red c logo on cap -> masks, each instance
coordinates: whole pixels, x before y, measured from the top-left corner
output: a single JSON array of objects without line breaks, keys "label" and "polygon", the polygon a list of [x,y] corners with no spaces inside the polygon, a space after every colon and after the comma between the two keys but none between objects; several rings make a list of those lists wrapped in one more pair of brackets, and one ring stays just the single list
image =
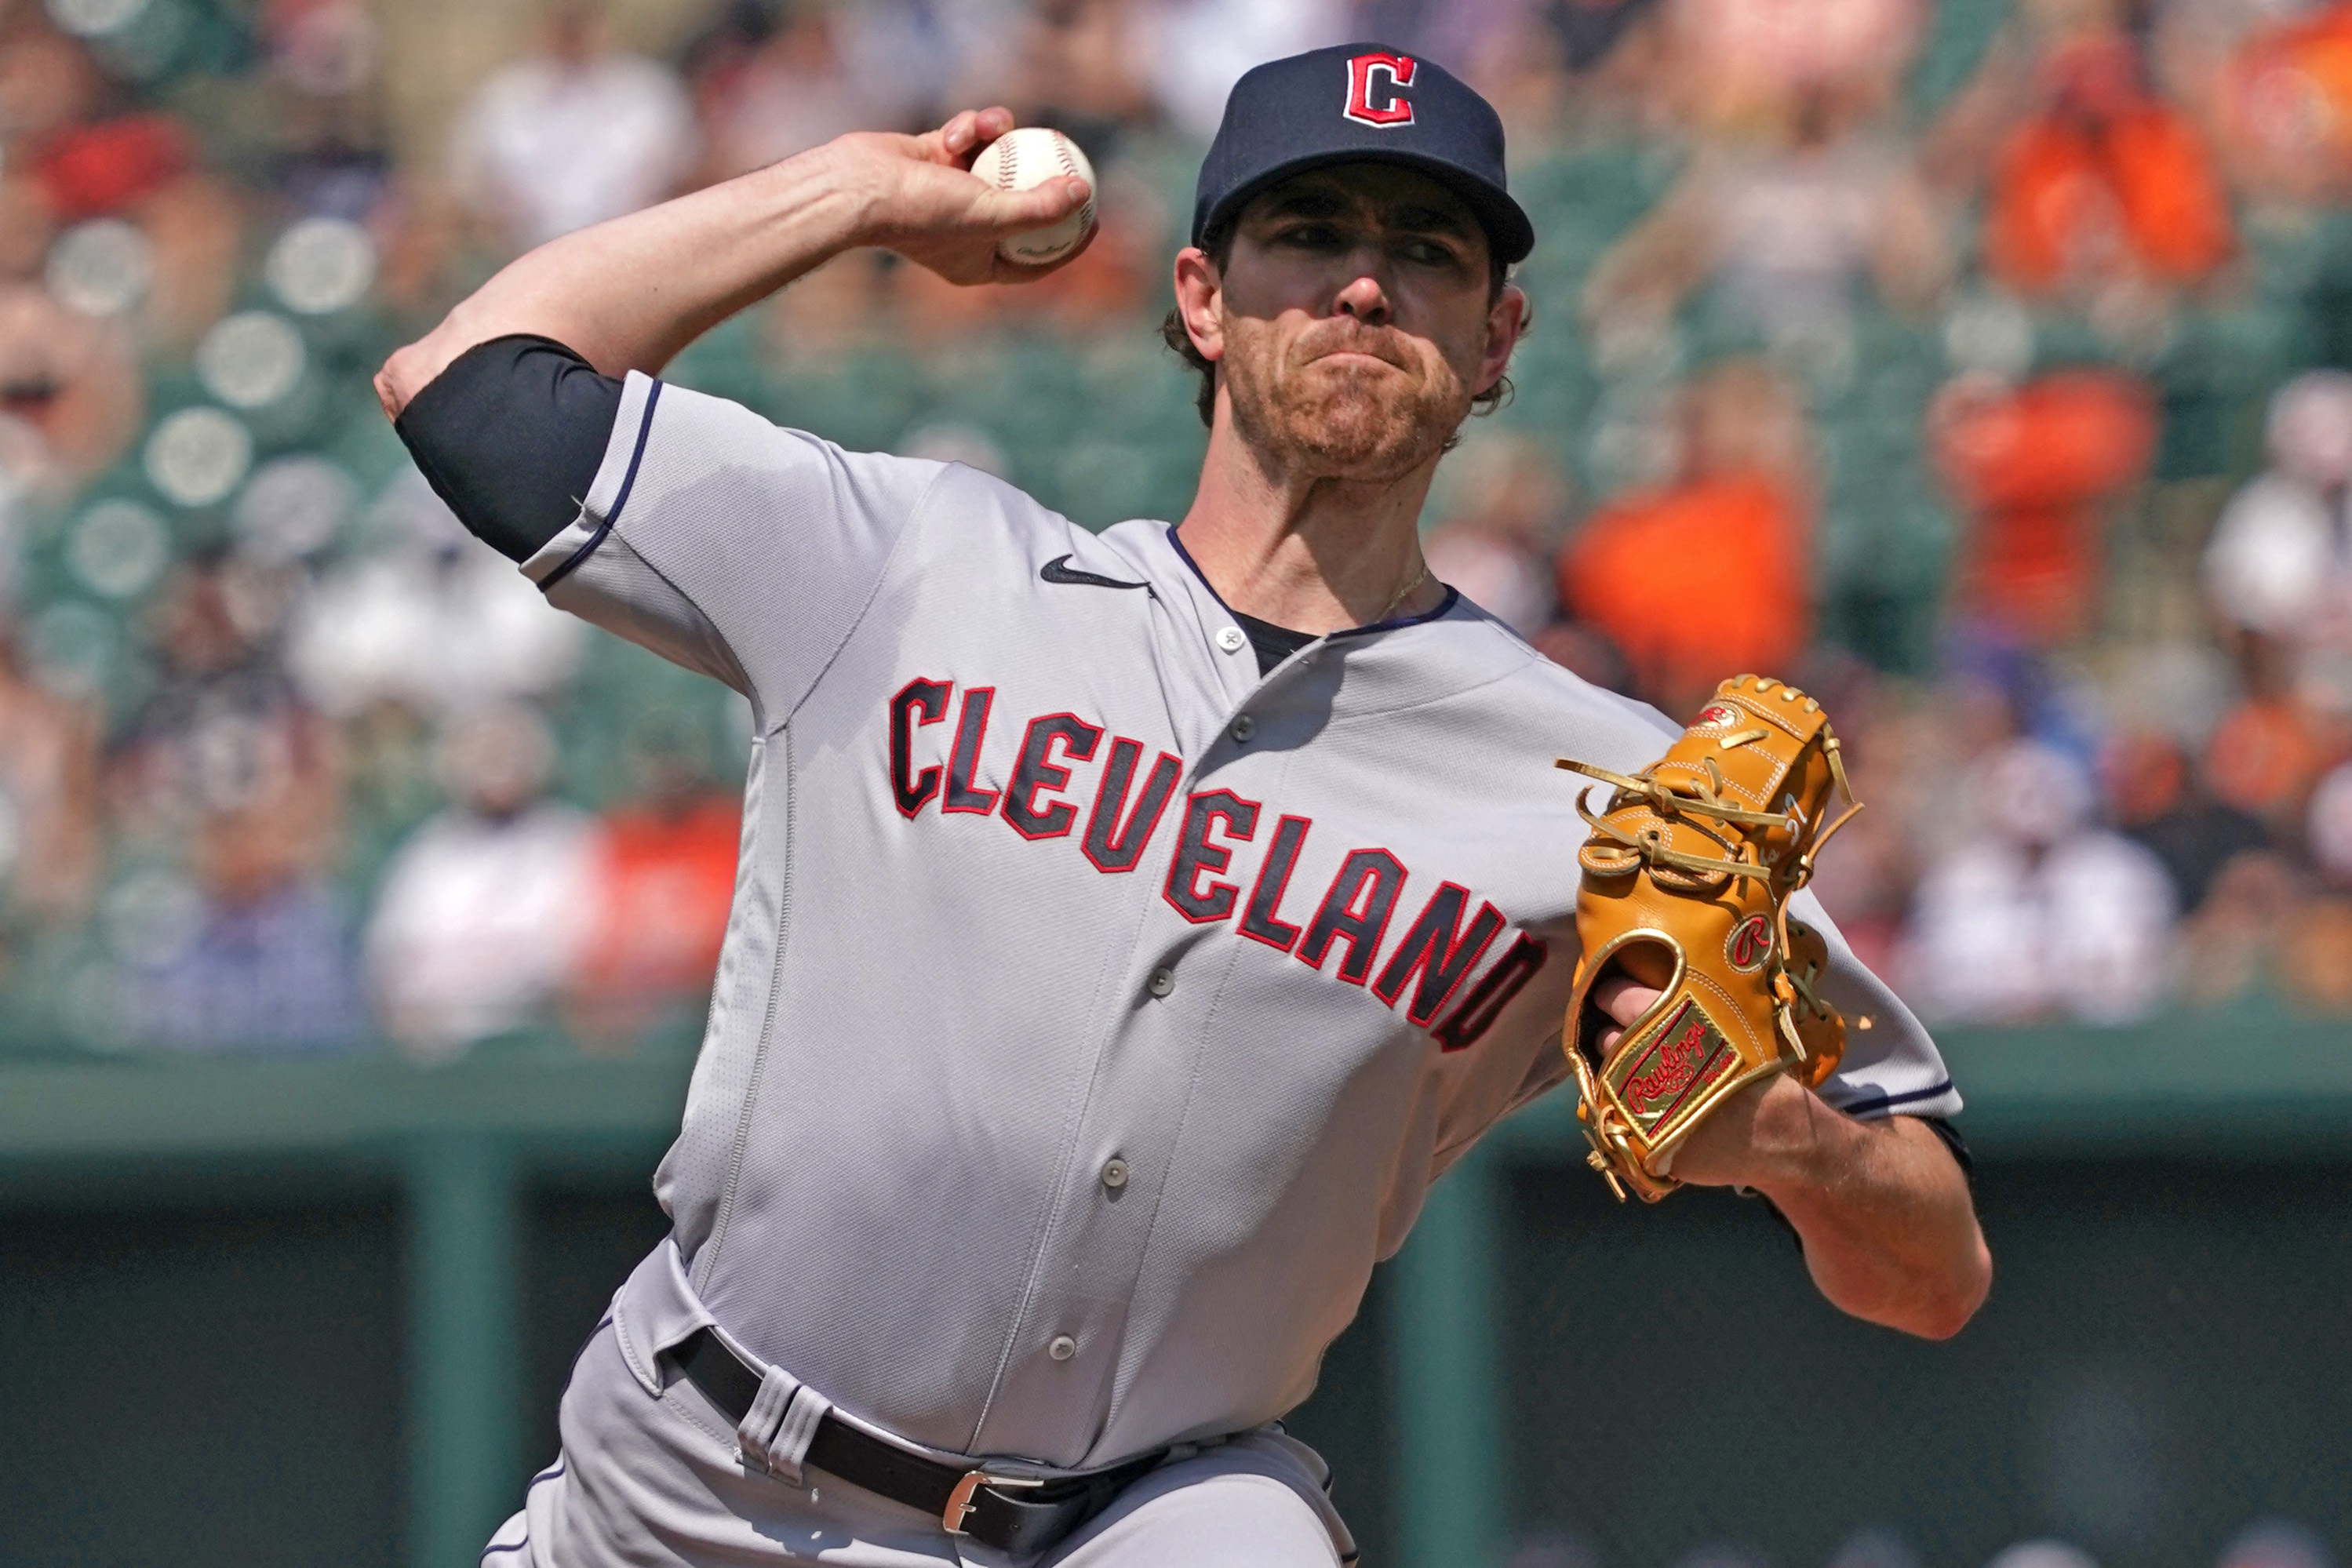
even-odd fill
[{"label": "red c logo on cap", "polygon": [[[1402,91],[1413,84],[1418,64],[1412,58],[1382,52],[1353,57],[1349,61],[1349,91],[1344,117],[1380,129],[1413,122],[1413,107]],[[1377,89],[1382,101],[1376,107],[1372,97]]]}]

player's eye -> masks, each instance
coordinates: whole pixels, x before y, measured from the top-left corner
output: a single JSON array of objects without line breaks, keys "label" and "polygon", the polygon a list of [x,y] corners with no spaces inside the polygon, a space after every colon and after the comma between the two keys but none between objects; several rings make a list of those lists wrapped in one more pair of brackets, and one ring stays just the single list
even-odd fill
[{"label": "player's eye", "polygon": [[1318,251],[1338,249],[1344,242],[1344,236],[1337,226],[1328,223],[1317,222],[1296,225],[1283,231],[1279,236],[1283,243]]}]

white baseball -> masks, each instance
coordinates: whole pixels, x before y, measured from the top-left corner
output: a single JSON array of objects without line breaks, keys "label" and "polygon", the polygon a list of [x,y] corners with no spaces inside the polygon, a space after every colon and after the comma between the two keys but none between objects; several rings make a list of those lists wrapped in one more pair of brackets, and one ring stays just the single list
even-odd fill
[{"label": "white baseball", "polygon": [[1041,266],[1058,259],[1078,246],[1094,226],[1097,209],[1094,170],[1082,150],[1064,132],[1045,127],[1022,127],[1010,131],[982,148],[972,168],[973,174],[1004,191],[1024,191],[1053,178],[1074,175],[1087,182],[1090,193],[1082,208],[1055,225],[1010,235],[998,242],[997,255],[1018,265]]}]

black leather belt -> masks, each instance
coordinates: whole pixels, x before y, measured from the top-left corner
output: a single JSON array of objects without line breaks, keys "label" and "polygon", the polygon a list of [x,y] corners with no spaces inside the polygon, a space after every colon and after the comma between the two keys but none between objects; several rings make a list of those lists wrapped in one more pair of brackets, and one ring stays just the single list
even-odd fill
[{"label": "black leather belt", "polygon": [[[816,1427],[803,1463],[939,1519],[946,1531],[1018,1555],[1041,1552],[1055,1545],[1104,1510],[1125,1487],[1160,1462],[1164,1449],[1091,1475],[1045,1481],[938,1463],[857,1428],[828,1411]],[[762,1375],[742,1361],[707,1327],[664,1354],[664,1358],[740,1426],[762,1385]]]}]

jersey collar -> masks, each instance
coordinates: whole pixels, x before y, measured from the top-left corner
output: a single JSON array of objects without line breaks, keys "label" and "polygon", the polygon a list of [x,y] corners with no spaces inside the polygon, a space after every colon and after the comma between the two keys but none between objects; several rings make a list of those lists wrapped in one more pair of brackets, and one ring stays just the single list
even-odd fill
[{"label": "jersey collar", "polygon": [[[1441,584],[1445,591],[1439,603],[1429,611],[1416,615],[1395,617],[1324,634],[1320,641],[1333,642],[1440,621],[1452,612],[1461,596],[1451,585]],[[1181,541],[1176,525],[1164,525],[1165,539],[1209,597],[1229,615],[1237,616],[1241,613],[1225,601]]]}]

